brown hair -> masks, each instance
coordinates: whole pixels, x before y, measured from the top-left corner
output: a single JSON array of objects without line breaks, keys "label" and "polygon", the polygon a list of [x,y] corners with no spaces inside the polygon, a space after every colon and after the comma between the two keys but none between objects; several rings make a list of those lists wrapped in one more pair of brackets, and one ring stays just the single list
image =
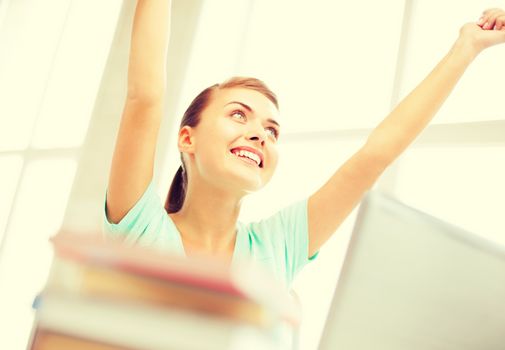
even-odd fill
[{"label": "brown hair", "polygon": [[[212,93],[217,90],[232,88],[244,88],[254,90],[259,92],[269,99],[277,108],[279,108],[276,95],[268,88],[264,82],[258,79],[249,77],[233,77],[220,84],[215,84],[205,89],[196,96],[187,109],[184,114],[180,126],[180,130],[185,126],[195,127],[199,124],[201,113],[209,103]],[[173,213],[177,212],[181,209],[184,202],[188,180],[184,162],[181,154],[181,161],[182,165],[178,168],[171,185],[169,191],[165,204],[165,210],[169,213]]]}]

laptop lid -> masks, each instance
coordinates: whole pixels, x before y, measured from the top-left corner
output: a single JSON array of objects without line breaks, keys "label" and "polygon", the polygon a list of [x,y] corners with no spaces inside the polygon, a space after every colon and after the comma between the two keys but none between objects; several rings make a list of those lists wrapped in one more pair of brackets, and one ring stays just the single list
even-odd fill
[{"label": "laptop lid", "polygon": [[440,349],[451,350],[474,349],[505,350],[505,248],[499,245],[421,212],[377,192],[369,192],[362,202],[319,346],[320,350],[338,349],[353,350],[369,349],[380,350],[423,350]]}]

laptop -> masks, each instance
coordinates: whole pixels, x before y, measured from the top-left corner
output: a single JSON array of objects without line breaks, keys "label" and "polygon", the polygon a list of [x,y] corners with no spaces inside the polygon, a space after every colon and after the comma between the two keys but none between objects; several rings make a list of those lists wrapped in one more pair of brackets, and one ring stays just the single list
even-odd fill
[{"label": "laptop", "polygon": [[341,349],[346,350],[429,350],[434,349],[455,350],[470,349],[505,350],[505,247],[492,242],[405,205],[392,198],[377,192],[369,192],[362,202],[342,269],[319,344],[319,350]]}]

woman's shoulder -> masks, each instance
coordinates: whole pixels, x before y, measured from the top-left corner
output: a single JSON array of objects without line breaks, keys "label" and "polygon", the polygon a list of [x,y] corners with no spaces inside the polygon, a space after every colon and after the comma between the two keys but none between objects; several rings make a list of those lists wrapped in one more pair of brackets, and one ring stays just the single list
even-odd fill
[{"label": "woman's shoulder", "polygon": [[270,214],[258,220],[253,220],[245,225],[251,225],[255,227],[259,225],[267,227],[282,227],[288,225],[293,225],[302,224],[306,220],[307,216],[307,208],[308,198],[303,198],[291,202]]},{"label": "woman's shoulder", "polygon": [[308,198],[304,198],[292,202],[280,208],[272,214],[258,220],[254,220],[246,223],[240,222],[241,227],[251,235],[259,239],[266,240],[278,239],[295,232],[303,232],[307,231],[307,206]]},{"label": "woman's shoulder", "polygon": [[119,223],[112,223],[108,220],[107,215],[106,208],[104,209],[103,222],[103,232],[107,238],[120,240],[130,244],[138,244],[164,250],[180,250],[179,240],[177,229],[165,209],[159,196],[156,191],[153,183],[151,182],[142,196],[127,213]]}]

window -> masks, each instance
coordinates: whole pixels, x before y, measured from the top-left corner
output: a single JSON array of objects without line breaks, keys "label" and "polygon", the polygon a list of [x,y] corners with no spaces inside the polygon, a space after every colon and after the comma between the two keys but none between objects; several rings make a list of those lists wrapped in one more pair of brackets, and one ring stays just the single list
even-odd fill
[{"label": "window", "polygon": [[0,348],[13,349],[26,347],[33,320],[32,301],[45,283],[52,257],[52,250],[48,241],[60,228],[71,190],[82,146],[121,7],[123,1],[83,1],[58,0],[49,2],[41,1],[0,1],[0,117],[2,121],[0,131],[0,281],[0,327],[5,330],[0,340]]}]

